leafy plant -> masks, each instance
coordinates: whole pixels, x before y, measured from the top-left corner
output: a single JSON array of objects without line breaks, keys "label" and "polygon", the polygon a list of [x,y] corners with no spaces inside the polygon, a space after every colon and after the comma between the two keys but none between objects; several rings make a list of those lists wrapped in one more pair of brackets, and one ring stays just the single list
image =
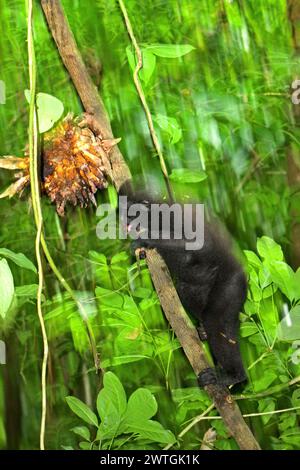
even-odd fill
[{"label": "leafy plant", "polygon": [[94,428],[94,438],[92,438],[89,429],[84,426],[78,426],[72,429],[73,432],[83,438],[84,440],[79,443],[80,448],[85,449],[122,449],[130,447],[133,442],[136,448],[156,444],[160,446],[164,444],[174,444],[175,438],[171,431],[167,430],[157,421],[150,419],[157,414],[157,403],[153,395],[148,389],[140,388],[133,392],[127,401],[125,390],[117,376],[111,372],[104,373],[103,381],[104,387],[99,393],[97,399],[97,408],[98,416],[84,403],[78,399],[70,396],[66,398],[67,403],[72,411],[83,421]]}]

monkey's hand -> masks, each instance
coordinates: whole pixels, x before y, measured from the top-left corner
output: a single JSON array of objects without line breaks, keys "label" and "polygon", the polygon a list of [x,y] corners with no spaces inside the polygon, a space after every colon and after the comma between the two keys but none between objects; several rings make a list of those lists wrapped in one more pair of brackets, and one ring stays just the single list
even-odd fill
[{"label": "monkey's hand", "polygon": [[139,259],[142,260],[146,259],[147,255],[146,253],[146,249],[144,248],[137,248],[135,251],[136,254]]}]

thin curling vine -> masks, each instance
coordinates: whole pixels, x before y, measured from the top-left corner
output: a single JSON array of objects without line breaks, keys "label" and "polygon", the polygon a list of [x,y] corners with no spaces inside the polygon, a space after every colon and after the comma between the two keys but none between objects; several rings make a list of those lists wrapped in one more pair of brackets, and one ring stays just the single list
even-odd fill
[{"label": "thin curling vine", "polygon": [[38,125],[35,101],[36,89],[36,65],[32,23],[33,15],[33,7],[32,0],[27,0],[27,11],[28,16],[27,20],[28,30],[27,38],[28,42],[28,61],[30,88],[29,134],[29,146],[30,174],[32,203],[35,222],[37,230],[35,244],[35,248],[38,270],[38,282],[37,305],[37,311],[43,339],[43,356],[41,377],[42,407],[40,431],[40,449],[45,450],[45,434],[47,403],[46,386],[47,372],[48,350],[48,342],[46,329],[42,309],[42,295],[44,279],[41,255],[41,243],[43,224],[43,220],[40,197],[40,185],[38,167]]},{"label": "thin curling vine", "polygon": [[42,309],[42,295],[44,279],[41,255],[41,247],[52,271],[64,289],[68,292],[75,303],[86,325],[90,346],[94,361],[96,371],[100,370],[100,363],[97,351],[95,338],[82,302],[76,298],[74,291],[65,279],[56,265],[51,255],[44,236],[43,229],[43,219],[40,195],[40,186],[38,152],[38,144],[39,136],[37,115],[35,99],[36,93],[36,63],[33,36],[33,4],[32,0],[27,0],[28,46],[28,59],[30,86],[29,136],[29,168],[32,202],[35,222],[37,231],[36,236],[35,247],[39,280],[37,300],[37,311],[43,339],[43,355],[41,381],[42,401],[42,410],[40,430],[40,449],[45,450],[45,435],[46,421],[47,399],[46,390],[47,368],[48,355],[49,349],[46,329]]}]

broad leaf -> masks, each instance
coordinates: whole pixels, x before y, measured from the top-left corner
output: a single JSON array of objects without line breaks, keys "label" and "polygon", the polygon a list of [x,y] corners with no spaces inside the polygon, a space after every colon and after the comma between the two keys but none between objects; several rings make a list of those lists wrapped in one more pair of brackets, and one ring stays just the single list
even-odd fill
[{"label": "broad leaf", "polygon": [[[64,111],[64,107],[62,102],[55,97],[49,94],[43,93],[39,93],[36,95],[37,115],[38,113],[39,133],[44,133],[52,128],[55,123],[60,119]],[[30,90],[25,90],[25,96],[29,104],[30,102]]]},{"label": "broad leaf", "polygon": [[84,426],[79,426],[72,428],[71,431],[83,438],[87,440],[88,441],[90,441],[90,432],[88,428]]},{"label": "broad leaf", "polygon": [[153,116],[153,119],[161,129],[169,135],[170,141],[170,142],[174,144],[178,142],[182,137],[182,130],[177,121],[175,118],[166,116],[161,114],[156,114],[158,115]]},{"label": "broad leaf", "polygon": [[287,297],[291,301],[300,298],[300,292],[299,288],[296,284],[296,277],[294,272],[290,266],[286,263],[281,261],[273,261],[269,264],[269,268],[272,280]]},{"label": "broad leaf", "polygon": [[257,250],[261,257],[266,259],[268,262],[275,261],[282,261],[283,259],[283,253],[281,247],[275,241],[265,235],[257,240]]},{"label": "broad leaf", "polygon": [[9,259],[15,263],[17,265],[25,269],[26,269],[30,270],[37,274],[37,271],[35,265],[22,253],[15,253],[12,251],[8,249],[4,248],[0,248],[0,256],[2,256]]},{"label": "broad leaf", "polygon": [[241,337],[248,337],[257,333],[259,330],[256,324],[254,323],[248,322],[244,322],[246,323],[242,323],[240,329],[240,333]]},{"label": "broad leaf", "polygon": [[127,405],[127,401],[125,391],[122,384],[118,378],[115,374],[111,372],[105,373],[103,381],[104,387],[99,393],[97,399],[97,409],[100,417],[103,422],[111,413],[117,418],[121,418],[124,414],[126,410]]},{"label": "broad leaf", "polygon": [[[156,66],[156,58],[154,54],[146,49],[147,50],[142,50],[142,57],[143,65],[142,69],[140,69],[139,73],[139,77],[143,82],[146,86],[148,84],[152,76]],[[126,47],[126,53],[131,70],[134,72],[137,64],[136,56],[132,53],[131,46]]]},{"label": "broad leaf", "polygon": [[138,434],[142,438],[155,442],[166,444],[173,444],[176,440],[176,439],[172,432],[163,428],[163,426],[157,421],[148,420],[139,424],[133,425],[129,425],[128,428],[131,432]]},{"label": "broad leaf", "polygon": [[181,44],[183,45],[175,44],[176,45],[168,44],[151,44],[146,47],[146,50],[149,51],[157,56],[167,58],[178,58],[184,56],[196,48],[188,44]]},{"label": "broad leaf", "polygon": [[157,403],[155,398],[151,392],[147,389],[143,388],[140,388],[133,392],[128,401],[127,412],[126,410],[125,420],[126,424],[141,424],[142,422],[151,418],[157,413]]},{"label": "broad leaf", "polygon": [[179,169],[172,170],[169,179],[175,182],[182,183],[197,183],[202,181],[206,179],[207,178],[207,174],[203,171],[199,170],[195,170],[193,171],[188,169],[183,168]]},{"label": "broad leaf", "polygon": [[294,341],[300,339],[300,306],[296,306],[289,311],[283,318],[278,326],[278,338],[283,341]]},{"label": "broad leaf", "polygon": [[9,265],[5,259],[1,259],[0,262],[0,316],[4,319],[12,303],[14,295],[14,282],[12,274]]},{"label": "broad leaf", "polygon": [[98,421],[97,417],[93,411],[84,403],[80,400],[75,397],[71,396],[67,396],[66,399],[68,405],[73,412],[80,418],[87,423],[93,425],[97,427],[98,425]]},{"label": "broad leaf", "polygon": [[38,284],[30,284],[32,285],[27,285],[17,286],[15,289],[16,296],[19,297],[30,299],[36,299],[37,295],[38,288]]},{"label": "broad leaf", "polygon": [[249,250],[244,250],[244,253],[246,257],[249,264],[255,268],[260,268],[262,263],[261,262],[257,255],[253,252]]}]

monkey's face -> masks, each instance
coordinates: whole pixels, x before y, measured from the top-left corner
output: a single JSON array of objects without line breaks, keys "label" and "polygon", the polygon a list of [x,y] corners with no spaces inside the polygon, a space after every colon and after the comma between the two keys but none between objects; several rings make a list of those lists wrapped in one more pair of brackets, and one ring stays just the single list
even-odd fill
[{"label": "monkey's face", "polygon": [[121,220],[123,230],[126,235],[135,240],[139,238],[147,238],[146,233],[147,235],[150,225],[151,221],[150,217],[151,209],[151,202],[147,199],[142,196],[137,195],[134,201],[130,198],[126,197],[120,197],[119,200],[120,220]]}]

